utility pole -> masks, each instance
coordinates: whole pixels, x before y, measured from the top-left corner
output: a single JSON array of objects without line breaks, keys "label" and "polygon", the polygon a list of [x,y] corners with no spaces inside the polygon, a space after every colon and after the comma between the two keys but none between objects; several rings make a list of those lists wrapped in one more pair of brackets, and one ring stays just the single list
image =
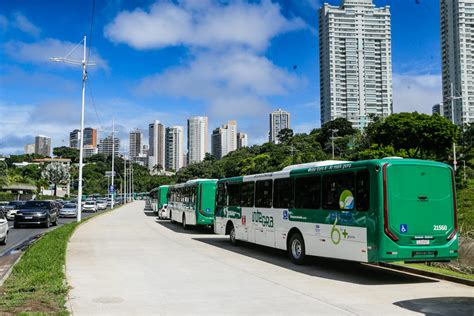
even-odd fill
[{"label": "utility pole", "polygon": [[339,132],[338,131],[338,129],[331,129],[331,133],[332,135],[331,139],[332,149],[332,158],[334,161],[335,157],[335,150],[334,146],[335,147],[334,143],[335,133]]},{"label": "utility pole", "polygon": [[[454,85],[452,81],[451,84],[451,94],[449,98],[451,102],[451,107],[452,123],[456,125],[455,120],[454,114],[455,116],[454,106],[455,102],[454,101],[458,99],[462,99],[462,97],[461,96],[455,97],[454,94]],[[456,143],[454,140],[453,145],[453,166],[455,172],[457,170],[457,166],[456,147]]]},{"label": "utility pole", "polygon": [[111,193],[112,194],[111,199],[111,209],[115,208],[114,207],[115,192],[114,181],[114,162],[115,152],[114,129],[114,119],[113,117],[112,128],[112,167],[111,182],[111,186],[113,189]]},{"label": "utility pole", "polygon": [[125,156],[123,157],[124,161],[124,192],[123,199],[124,203],[127,203],[127,173],[126,160]]},{"label": "utility pole", "polygon": [[[81,109],[80,142],[79,169],[78,189],[77,208],[77,221],[80,222],[82,214],[82,192],[83,184],[82,186],[83,178],[83,153],[84,131],[84,123],[85,101],[85,90],[87,78],[87,66],[95,64],[87,61],[86,36],[84,36],[82,41],[77,45],[64,57],[56,57],[50,58],[51,61],[56,62],[60,62],[83,66],[82,67],[82,105]],[[69,55],[83,42],[83,60],[79,61],[68,59]]]}]

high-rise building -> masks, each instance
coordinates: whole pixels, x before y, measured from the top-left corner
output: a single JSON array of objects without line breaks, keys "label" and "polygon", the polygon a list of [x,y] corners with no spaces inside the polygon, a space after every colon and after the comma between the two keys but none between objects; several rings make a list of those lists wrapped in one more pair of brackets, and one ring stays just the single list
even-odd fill
[{"label": "high-rise building", "polygon": [[71,132],[70,131],[69,140],[69,147],[79,149],[80,145],[80,130],[76,129]]},{"label": "high-rise building", "polygon": [[83,147],[88,146],[88,148],[96,148],[97,146],[97,130],[93,128],[89,127],[85,127],[87,128],[84,128],[84,140],[83,145],[85,146]]},{"label": "high-rise building", "polygon": [[[84,158],[87,158],[92,156],[98,154],[98,148],[90,145],[86,145],[85,147],[84,145],[83,152]],[[118,148],[114,148],[114,150],[118,150]]]},{"label": "high-rise building", "polygon": [[220,159],[225,156],[229,153],[237,149],[237,124],[235,120],[231,120],[226,124],[221,127],[213,130],[211,141],[212,153],[216,159]]},{"label": "high-rise building", "polygon": [[34,154],[35,152],[35,144],[26,144],[24,147],[24,153],[27,154]]},{"label": "high-rise building", "polygon": [[139,129],[135,129],[129,133],[129,145],[130,157],[133,159],[137,157],[138,157],[141,152],[142,146],[141,148],[142,135],[141,131]]},{"label": "high-rise building", "polygon": [[283,109],[277,109],[277,110],[269,114],[269,142],[278,143],[278,136],[279,132],[283,129],[287,129],[291,128],[290,121],[290,113],[282,110]]},{"label": "high-rise building", "polygon": [[239,149],[244,147],[248,147],[248,135],[245,133],[240,132],[238,133],[237,134],[237,148]]},{"label": "high-rise building", "polygon": [[208,117],[198,116],[196,117],[188,118],[187,127],[187,139],[188,159],[188,163],[193,163],[202,161],[208,151]]},{"label": "high-rise building", "polygon": [[442,115],[441,111],[443,107],[443,103],[437,103],[439,104],[435,104],[432,108],[432,114],[437,114]]},{"label": "high-rise building", "polygon": [[[444,100],[442,112],[444,117],[452,121],[456,124],[461,125],[474,122],[474,11],[474,0],[440,0],[441,20],[442,73],[443,99]],[[452,99],[454,104],[454,109],[452,109]]]},{"label": "high-rise building", "polygon": [[157,120],[153,121],[155,122],[149,124],[149,134],[148,167],[150,171],[154,171],[153,170],[157,164],[160,168],[165,168],[165,126]]},{"label": "high-rise building", "polygon": [[35,137],[35,153],[44,156],[51,156],[51,138],[41,135],[39,135]]},{"label": "high-rise building", "polygon": [[391,21],[389,6],[376,8],[371,0],[342,0],[340,6],[333,6],[326,3],[319,9],[319,39],[320,61],[320,95],[321,123],[323,124],[338,118],[344,118],[351,122],[354,128],[363,129],[369,122],[369,118],[371,114],[382,117],[386,117],[392,113],[393,98],[392,93]]},{"label": "high-rise building", "polygon": [[120,139],[116,137],[115,136],[112,140],[112,136],[108,136],[105,138],[100,140],[100,142],[98,146],[98,153],[101,154],[112,155],[113,150],[115,156],[119,156],[120,146]]},{"label": "high-rise building", "polygon": [[168,170],[172,170],[177,171],[184,166],[183,156],[184,158],[184,127],[180,126],[175,126],[171,127],[166,127],[166,149],[165,168]]}]

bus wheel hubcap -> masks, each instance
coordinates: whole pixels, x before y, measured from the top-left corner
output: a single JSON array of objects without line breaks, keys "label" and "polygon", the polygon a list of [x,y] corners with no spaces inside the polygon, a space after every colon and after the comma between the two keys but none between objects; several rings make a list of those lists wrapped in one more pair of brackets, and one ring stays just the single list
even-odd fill
[{"label": "bus wheel hubcap", "polygon": [[232,229],[230,233],[230,237],[232,242],[235,241],[235,229]]},{"label": "bus wheel hubcap", "polygon": [[302,246],[300,241],[298,240],[294,240],[292,244],[292,251],[293,257],[298,258],[301,256],[302,250]]}]

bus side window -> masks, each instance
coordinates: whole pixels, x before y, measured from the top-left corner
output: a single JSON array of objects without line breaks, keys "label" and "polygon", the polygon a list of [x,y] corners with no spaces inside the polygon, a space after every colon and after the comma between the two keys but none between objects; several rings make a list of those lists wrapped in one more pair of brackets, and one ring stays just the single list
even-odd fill
[{"label": "bus side window", "polygon": [[295,179],[295,208],[300,209],[319,209],[321,202],[321,176],[307,176],[305,177],[299,177]]},{"label": "bus side window", "polygon": [[225,190],[224,183],[219,183],[217,190],[217,195],[216,202],[217,206],[225,206]]},{"label": "bus side window", "polygon": [[243,182],[241,188],[241,199],[240,206],[243,207],[253,207],[254,205],[254,188],[255,186],[253,181],[251,182]]},{"label": "bus side window", "polygon": [[356,179],[356,209],[359,211],[365,211],[369,210],[370,204],[370,175],[368,170],[364,170],[357,172]]},{"label": "bus side window", "polygon": [[228,183],[227,186],[227,193],[229,197],[228,202],[228,206],[238,206],[240,205],[241,187],[241,183]]},{"label": "bus side window", "polygon": [[281,179],[276,179],[274,180],[273,203],[273,207],[276,208],[290,208],[290,204],[292,195],[292,190],[293,192],[291,185],[290,178],[283,178]]},{"label": "bus side window", "polygon": [[259,180],[261,181],[256,181],[255,202],[255,207],[267,208],[271,208],[272,206],[272,180]]},{"label": "bus side window", "polygon": [[334,210],[354,210],[354,196],[353,198],[355,183],[354,175],[351,171],[350,173],[343,173],[323,176],[323,209]]}]

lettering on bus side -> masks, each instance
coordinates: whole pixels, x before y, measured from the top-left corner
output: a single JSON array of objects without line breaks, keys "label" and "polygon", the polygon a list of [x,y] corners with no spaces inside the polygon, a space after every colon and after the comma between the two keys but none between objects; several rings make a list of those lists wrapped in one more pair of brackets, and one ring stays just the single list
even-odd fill
[{"label": "lettering on bus side", "polygon": [[274,226],[274,220],[272,216],[267,216],[263,215],[260,211],[256,211],[252,212],[252,222],[259,223],[261,223],[263,227],[268,227],[273,228]]}]

